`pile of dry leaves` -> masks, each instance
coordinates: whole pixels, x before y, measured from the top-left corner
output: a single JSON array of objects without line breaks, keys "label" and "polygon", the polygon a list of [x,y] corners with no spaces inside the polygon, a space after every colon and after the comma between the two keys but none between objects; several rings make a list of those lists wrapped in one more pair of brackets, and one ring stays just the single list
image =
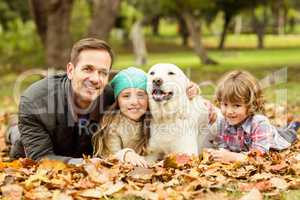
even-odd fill
[{"label": "pile of dry leaves", "polygon": [[279,197],[281,192],[290,189],[300,189],[300,155],[296,150],[300,148],[300,143],[297,143],[290,149],[280,153],[276,152],[272,152],[267,156],[261,157],[254,152],[249,158],[247,163],[243,163],[224,164],[216,162],[211,162],[205,154],[200,158],[191,157],[184,155],[169,155],[162,163],[147,169],[135,167],[127,164],[122,164],[114,159],[102,160],[96,164],[92,163],[87,159],[85,164],[78,166],[67,165],[61,162],[57,161],[44,160],[38,163],[28,159],[22,159],[11,162],[0,162],[0,171],[1,199],[22,199],[22,195],[26,199],[72,199],[105,198],[112,197],[116,198],[133,197],[140,197],[146,199],[185,199],[204,198],[215,193],[222,194],[224,199],[235,199],[232,197],[227,197],[227,192],[246,192],[256,188],[256,194],[261,195],[260,192],[267,196],[275,197]]},{"label": "pile of dry leaves", "polygon": [[199,157],[190,157],[186,155],[178,155],[172,154],[166,157],[164,161],[146,169],[132,166],[128,164],[120,163],[115,158],[110,158],[105,160],[101,160],[97,163],[93,163],[86,159],[85,164],[79,166],[67,165],[58,161],[45,160],[37,162],[27,159],[21,159],[11,162],[4,162],[3,158],[5,158],[3,132],[5,128],[5,116],[0,121],[0,145],[1,149],[0,172],[0,199],[60,199],[64,200],[75,199],[117,199],[121,198],[136,199],[238,199],[248,200],[253,199],[263,199],[263,196],[276,199],[280,199],[283,191],[300,189],[300,143],[299,141],[289,149],[281,152],[270,152],[268,155],[261,157],[256,151],[249,155],[247,163],[236,163],[228,164],[216,162],[212,162],[205,152]]}]

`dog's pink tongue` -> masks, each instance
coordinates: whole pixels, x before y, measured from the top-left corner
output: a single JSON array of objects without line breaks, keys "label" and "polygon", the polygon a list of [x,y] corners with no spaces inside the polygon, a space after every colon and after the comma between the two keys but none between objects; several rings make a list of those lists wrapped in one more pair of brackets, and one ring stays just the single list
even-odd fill
[{"label": "dog's pink tongue", "polygon": [[159,94],[154,94],[153,96],[154,100],[158,101],[162,101],[163,99],[163,95]]}]

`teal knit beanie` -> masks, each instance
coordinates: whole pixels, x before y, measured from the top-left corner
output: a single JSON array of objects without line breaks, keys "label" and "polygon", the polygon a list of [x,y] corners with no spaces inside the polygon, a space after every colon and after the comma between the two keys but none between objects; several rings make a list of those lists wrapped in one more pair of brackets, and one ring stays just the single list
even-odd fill
[{"label": "teal knit beanie", "polygon": [[130,88],[137,88],[146,91],[147,81],[147,77],[146,73],[142,70],[134,67],[129,67],[129,68],[122,70],[116,74],[114,78],[112,79],[110,83],[114,91],[114,95],[116,99],[120,93],[125,89]]}]

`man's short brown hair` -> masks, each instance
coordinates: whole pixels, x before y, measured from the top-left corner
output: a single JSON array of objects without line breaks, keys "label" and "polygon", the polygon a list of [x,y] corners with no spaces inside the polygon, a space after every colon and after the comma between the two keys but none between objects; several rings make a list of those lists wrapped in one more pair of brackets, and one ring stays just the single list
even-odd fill
[{"label": "man's short brown hair", "polygon": [[85,38],[80,40],[74,44],[71,51],[70,62],[73,63],[74,67],[77,64],[79,55],[81,51],[86,50],[91,50],[89,49],[96,50],[103,50],[107,52],[108,52],[111,58],[111,64],[110,68],[112,66],[114,58],[114,54],[111,47],[104,41],[99,39],[93,38]]}]

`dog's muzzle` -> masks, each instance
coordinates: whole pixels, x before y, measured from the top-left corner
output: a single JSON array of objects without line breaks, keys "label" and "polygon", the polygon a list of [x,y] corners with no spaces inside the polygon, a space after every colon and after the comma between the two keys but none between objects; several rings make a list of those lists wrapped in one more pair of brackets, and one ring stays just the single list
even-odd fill
[{"label": "dog's muzzle", "polygon": [[161,88],[157,86],[153,86],[152,93],[152,97],[154,101],[158,102],[170,100],[173,96],[173,92],[164,92],[164,91],[160,89]]}]

